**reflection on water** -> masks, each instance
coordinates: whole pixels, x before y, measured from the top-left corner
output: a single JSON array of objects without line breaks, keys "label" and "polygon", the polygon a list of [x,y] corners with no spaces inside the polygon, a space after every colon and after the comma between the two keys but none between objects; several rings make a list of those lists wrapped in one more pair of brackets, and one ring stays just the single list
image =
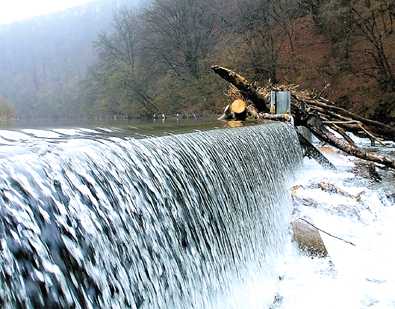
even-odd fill
[{"label": "reflection on water", "polygon": [[214,118],[191,118],[187,119],[167,118],[165,119],[148,119],[124,120],[110,121],[70,120],[47,120],[43,119],[33,120],[19,120],[0,122],[0,129],[36,129],[59,128],[76,128],[80,127],[87,128],[95,128],[100,127],[109,128],[113,127],[125,129],[129,127],[148,128],[166,128],[189,127],[210,127],[218,125],[223,126],[222,122],[218,121]]},{"label": "reflection on water", "polygon": [[244,122],[240,121],[227,121],[226,123],[225,121],[225,126],[229,128],[237,128],[242,127],[244,126]]},{"label": "reflection on water", "polygon": [[222,128],[226,125],[222,122],[214,119],[155,119],[151,120],[144,120],[101,122],[68,122],[62,121],[58,122],[48,121],[16,122],[0,123],[0,144],[9,144],[6,142],[24,142],[39,138],[51,140],[62,139],[73,137],[101,138],[109,135],[119,137],[126,136],[136,138],[159,136],[199,131],[203,131],[216,128]]}]

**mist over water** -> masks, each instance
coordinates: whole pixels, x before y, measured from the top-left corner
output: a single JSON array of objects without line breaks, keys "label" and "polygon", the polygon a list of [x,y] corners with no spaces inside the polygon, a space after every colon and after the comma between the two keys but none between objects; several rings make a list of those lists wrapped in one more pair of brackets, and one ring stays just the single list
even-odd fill
[{"label": "mist over water", "polygon": [[145,139],[114,138],[81,139],[77,137],[54,144],[44,141],[25,151],[13,157],[3,157],[0,161],[0,304],[7,308],[18,306],[33,308],[47,306],[54,307],[101,308],[118,307],[145,308],[202,308],[235,307],[250,300],[254,296],[242,293],[235,302],[233,293],[258,276],[270,276],[272,259],[281,252],[286,241],[290,207],[287,186],[289,179],[301,161],[301,153],[294,130],[283,123],[232,130],[221,130]]}]

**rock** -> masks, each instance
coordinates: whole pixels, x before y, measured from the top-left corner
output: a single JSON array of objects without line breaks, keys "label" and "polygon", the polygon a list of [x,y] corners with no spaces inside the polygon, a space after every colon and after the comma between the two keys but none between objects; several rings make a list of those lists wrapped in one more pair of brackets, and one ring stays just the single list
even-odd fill
[{"label": "rock", "polygon": [[375,165],[373,163],[369,163],[362,161],[357,161],[354,168],[353,169],[353,173],[361,177],[366,178],[374,182],[378,183],[382,181],[382,177],[381,176],[378,172]]},{"label": "rock", "polygon": [[[359,202],[360,200],[361,202],[361,197],[365,192],[366,191],[362,191],[355,195],[351,194],[337,186],[331,183],[326,182],[322,181],[322,182],[310,184],[308,188],[311,189],[319,189],[327,193],[340,195],[345,197],[354,199]],[[292,191],[292,195],[293,193],[295,191]]]},{"label": "rock", "polygon": [[279,294],[276,294],[274,298],[274,300],[272,304],[269,308],[270,309],[280,308],[282,303],[283,303],[284,297]]},{"label": "rock", "polygon": [[395,203],[395,193],[390,193],[386,194],[386,197],[390,202]]},{"label": "rock", "polygon": [[302,220],[298,220],[291,223],[293,232],[293,239],[297,244],[300,250],[310,256],[323,258],[328,256],[328,252],[322,239],[319,231],[306,223],[301,221]]},{"label": "rock", "polygon": [[318,208],[319,205],[317,201],[311,198],[306,198],[308,197],[303,198],[298,196],[299,195],[292,195],[292,199],[294,207],[295,208],[299,207],[300,206],[305,206],[314,208]]}]

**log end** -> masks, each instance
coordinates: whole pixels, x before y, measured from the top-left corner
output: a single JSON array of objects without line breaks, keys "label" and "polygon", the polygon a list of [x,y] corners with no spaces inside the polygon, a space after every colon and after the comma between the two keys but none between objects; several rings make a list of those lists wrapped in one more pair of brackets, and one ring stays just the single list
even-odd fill
[{"label": "log end", "polygon": [[248,105],[246,101],[240,99],[236,99],[230,106],[230,111],[236,114],[236,115],[245,113],[247,111],[247,107]]},{"label": "log end", "polygon": [[248,111],[248,105],[246,101],[239,99],[237,99],[225,108],[224,113],[219,119],[220,120],[233,120],[242,121],[246,120]]}]

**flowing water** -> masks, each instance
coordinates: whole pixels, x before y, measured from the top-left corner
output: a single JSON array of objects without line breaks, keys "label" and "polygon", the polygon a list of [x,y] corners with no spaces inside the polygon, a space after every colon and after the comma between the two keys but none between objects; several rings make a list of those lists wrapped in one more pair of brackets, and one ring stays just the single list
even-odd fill
[{"label": "flowing water", "polygon": [[128,136],[123,131],[89,130],[50,130],[0,131],[0,306],[6,308],[20,307],[28,308],[229,308],[252,307],[251,298],[258,308],[265,308],[265,301],[274,299],[270,291],[249,289],[253,281],[263,283],[274,276],[271,267],[287,242],[290,202],[287,188],[291,176],[301,163],[301,153],[294,130],[286,124],[271,124],[237,129],[225,129],[177,135],[136,139]]},{"label": "flowing water", "polygon": [[[280,265],[281,281],[277,282],[277,292],[281,300],[275,309],[335,309],[395,309],[395,269],[393,265],[395,260],[394,233],[395,211],[395,175],[392,171],[376,169],[383,180],[376,180],[369,175],[363,175],[361,169],[356,163],[360,161],[333,150],[325,154],[338,170],[330,170],[318,165],[315,161],[305,159],[302,167],[296,178],[293,193],[295,199],[294,220],[301,217],[306,219],[325,231],[355,244],[355,247],[321,232],[322,238],[329,253],[329,257],[321,259],[314,259],[298,251],[295,245],[290,242],[282,257]],[[376,147],[377,152],[395,156],[395,143],[387,143],[387,147]],[[362,140],[352,136],[357,145],[370,148],[370,140]],[[322,190],[318,184],[326,183],[339,189]]]}]

